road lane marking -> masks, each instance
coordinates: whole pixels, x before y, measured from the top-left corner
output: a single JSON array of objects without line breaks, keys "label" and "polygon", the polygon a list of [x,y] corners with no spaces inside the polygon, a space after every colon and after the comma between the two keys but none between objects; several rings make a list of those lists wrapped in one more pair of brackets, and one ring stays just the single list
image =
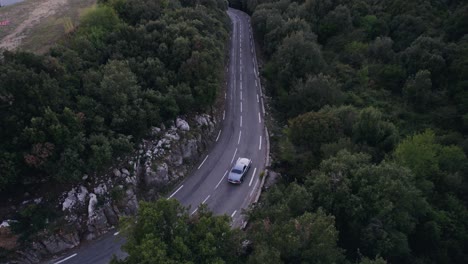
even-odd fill
[{"label": "road lane marking", "polygon": [[225,109],[223,112],[223,120],[225,120]]},{"label": "road lane marking", "polygon": [[242,116],[240,116],[240,127],[242,127]]},{"label": "road lane marking", "polygon": [[258,87],[258,84],[256,78],[255,81],[255,86]]},{"label": "road lane marking", "polygon": [[242,75],[240,75],[240,82],[242,82]]},{"label": "road lane marking", "polygon": [[228,169],[224,174],[223,176],[215,187],[214,189],[216,190],[221,183],[228,172]]},{"label": "road lane marking", "polygon": [[76,256],[78,254],[76,253],[66,258],[54,263],[55,264],[63,263],[64,262]]},{"label": "road lane marking", "polygon": [[210,195],[208,195],[204,200],[202,203],[203,204],[207,203],[206,202],[210,197]]},{"label": "road lane marking", "polygon": [[199,166],[198,169],[200,169],[207,159],[208,158],[208,154]]},{"label": "road lane marking", "polygon": [[242,131],[240,131],[238,141],[237,145],[238,143],[239,145],[241,137],[242,133]]},{"label": "road lane marking", "polygon": [[198,207],[190,214],[192,215],[196,213],[198,209]]},{"label": "road lane marking", "polygon": [[119,235],[120,232],[116,232],[112,235],[116,236]]},{"label": "road lane marking", "polygon": [[259,150],[261,150],[262,142],[262,136],[260,136],[259,146]]},{"label": "road lane marking", "polygon": [[258,113],[258,118],[260,124],[261,122],[261,116],[259,111]]},{"label": "road lane marking", "polygon": [[240,82],[240,90],[242,90],[242,82]]},{"label": "road lane marking", "polygon": [[231,218],[233,218],[237,211],[236,209],[231,215]]},{"label": "road lane marking", "polygon": [[243,105],[241,100],[240,105],[240,111],[242,114]]},{"label": "road lane marking", "polygon": [[249,188],[252,184],[253,180],[255,176],[256,170],[258,168],[255,168],[250,181],[249,184]]},{"label": "road lane marking", "polygon": [[252,189],[251,193],[250,194],[250,198],[252,196],[256,188],[259,181],[258,177],[257,180],[253,188]]},{"label": "road lane marking", "polygon": [[240,92],[240,99],[241,101],[243,97],[242,94],[242,89]]},{"label": "road lane marking", "polygon": [[220,136],[221,132],[221,130],[220,130],[217,136],[216,141],[217,142]]},{"label": "road lane marking", "polygon": [[231,163],[232,165],[233,162],[238,149],[236,147],[234,154],[232,158]]},{"label": "road lane marking", "polygon": [[257,93],[257,103],[259,103],[259,95]]},{"label": "road lane marking", "polygon": [[175,192],[170,195],[167,199],[168,200],[174,196],[179,190],[180,192],[180,189],[182,189],[184,185],[181,185]]}]

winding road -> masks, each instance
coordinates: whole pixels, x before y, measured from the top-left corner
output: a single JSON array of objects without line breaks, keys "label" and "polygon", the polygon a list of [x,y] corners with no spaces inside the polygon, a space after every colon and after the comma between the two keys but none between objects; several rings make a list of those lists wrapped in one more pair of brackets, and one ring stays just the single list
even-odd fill
[{"label": "winding road", "polygon": [[[238,227],[243,225],[242,209],[247,207],[255,198],[257,192],[260,188],[260,173],[264,171],[268,153],[264,120],[263,94],[261,90],[252,32],[250,25],[250,17],[242,11],[229,8],[227,12],[231,20],[232,28],[231,34],[230,57],[226,70],[225,108],[221,127],[217,134],[216,142],[208,154],[202,158],[199,165],[192,175],[188,177],[169,195],[167,199],[176,199],[186,206],[190,206],[190,214],[196,213],[199,204],[206,204],[216,214],[226,214],[232,217],[232,225]],[[126,256],[119,247],[124,243],[124,239],[116,233],[110,233],[69,253],[65,256],[45,263],[59,263],[76,264],[91,263],[95,264],[108,263],[114,253],[118,257]],[[239,185],[233,185],[227,182],[227,174],[239,156],[252,159],[252,165],[243,183]]]}]

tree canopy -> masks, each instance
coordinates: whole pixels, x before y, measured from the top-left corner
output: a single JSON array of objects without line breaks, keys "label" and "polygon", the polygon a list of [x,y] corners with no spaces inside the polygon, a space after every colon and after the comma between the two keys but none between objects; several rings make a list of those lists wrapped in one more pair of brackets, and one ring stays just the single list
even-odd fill
[{"label": "tree canopy", "polygon": [[[464,263],[468,261],[467,205],[468,199],[468,129],[467,49],[466,28],[467,2],[453,1],[434,1],[304,0],[244,0],[240,6],[252,15],[252,27],[264,59],[264,66],[261,71],[267,95],[271,97],[273,122],[269,128],[272,132],[272,170],[279,172],[281,177],[249,215],[252,226],[248,233],[254,242],[250,263],[414,263]],[[304,219],[327,219],[328,228],[315,226],[322,230],[330,230],[323,243],[308,244],[304,237],[296,237],[295,231],[302,230]],[[324,259],[317,255],[312,260],[302,253],[313,251],[321,244],[330,259]],[[292,222],[295,226],[293,232],[288,229]]]},{"label": "tree canopy", "polygon": [[174,199],[161,199],[155,202],[140,202],[139,210],[135,218],[127,219],[122,226],[127,235],[127,241],[123,248],[130,255],[123,260],[114,259],[111,263],[196,263],[240,263],[242,236],[238,229],[232,229],[230,225],[230,218],[226,216],[215,216],[204,206],[200,207],[195,216],[189,216],[187,209]]}]

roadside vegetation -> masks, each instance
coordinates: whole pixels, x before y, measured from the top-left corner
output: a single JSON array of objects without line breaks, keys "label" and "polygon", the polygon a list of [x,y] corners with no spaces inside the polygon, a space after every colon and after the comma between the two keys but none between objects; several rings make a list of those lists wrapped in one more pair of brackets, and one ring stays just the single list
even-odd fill
[{"label": "roadside vegetation", "polygon": [[272,168],[282,174],[280,182],[269,190],[256,208],[249,213],[251,226],[248,232],[253,248],[247,263],[468,263],[468,177],[468,81],[467,4],[459,1],[444,1],[298,0],[247,0],[235,1],[252,14],[252,25],[266,61],[261,74],[266,80],[267,93],[273,100],[273,113],[282,128],[275,132]]},{"label": "roadside vegetation", "polygon": [[[281,173],[281,178],[247,214],[250,221],[242,251],[232,239],[229,247],[238,257],[226,256],[224,236],[214,235],[218,230],[205,225],[205,232],[214,236],[208,244],[203,235],[198,242],[186,243],[191,237],[200,235],[196,218],[189,220],[184,212],[179,213],[180,219],[167,217],[163,224],[171,229],[163,232],[150,224],[144,233],[139,219],[127,247],[131,257],[122,263],[151,263],[150,256],[155,258],[153,262],[181,263],[206,263],[198,257],[211,263],[375,263],[468,263],[468,225],[468,159],[468,95],[467,5],[454,1],[298,0],[254,0],[234,1],[230,2],[252,14],[252,27],[265,59],[262,75],[273,104],[273,115],[281,128],[273,131],[273,170]],[[158,218],[167,212],[160,204],[151,212]],[[179,226],[185,227],[189,222],[188,233],[179,232]],[[219,221],[205,218],[207,214],[201,213],[207,223]],[[228,238],[236,237],[225,229]],[[167,237],[162,242],[155,238]]]},{"label": "roadside vegetation", "polygon": [[[229,21],[226,14],[227,2],[222,1],[116,0],[103,1],[83,15],[79,27],[70,32],[62,41],[42,56],[27,52],[4,52],[0,60],[0,181],[0,196],[4,207],[26,192],[34,192],[47,188],[45,204],[69,185],[80,181],[85,173],[91,177],[104,171],[120,158],[128,155],[153,126],[158,126],[163,122],[174,120],[175,116],[197,112],[209,111],[222,84],[223,68]],[[26,226],[12,226],[13,230],[28,236],[51,220],[48,216],[57,214],[49,211],[57,210],[52,204],[50,209],[34,218],[27,217],[45,210],[40,205],[18,215],[32,221]]]},{"label": "roadside vegetation", "polygon": [[206,205],[200,207],[196,215],[190,216],[187,208],[183,207],[176,199],[161,199],[153,203],[141,202],[137,216],[123,221],[122,229],[127,231],[127,241],[123,248],[130,256],[123,260],[112,259],[112,264],[166,263],[197,263],[201,264],[218,263],[245,263],[243,259],[239,258],[242,249],[241,244],[244,236],[239,229],[232,229],[230,225],[230,219],[227,215],[221,216],[215,216],[207,209]]}]

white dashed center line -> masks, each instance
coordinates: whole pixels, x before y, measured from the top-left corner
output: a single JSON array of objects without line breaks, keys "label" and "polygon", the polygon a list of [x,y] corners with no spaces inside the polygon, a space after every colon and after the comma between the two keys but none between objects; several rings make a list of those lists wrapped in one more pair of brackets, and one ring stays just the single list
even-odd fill
[{"label": "white dashed center line", "polygon": [[237,211],[236,209],[231,215],[231,218],[233,218]]},{"label": "white dashed center line", "polygon": [[239,134],[238,143],[236,144],[239,144],[241,139],[242,131],[240,131]]},{"label": "white dashed center line", "polygon": [[231,163],[232,164],[236,155],[238,149],[236,147],[236,149],[232,158]]},{"label": "white dashed center line", "polygon": [[261,116],[259,111],[258,116],[259,123],[261,123]]},{"label": "white dashed center line", "polygon": [[242,102],[240,102],[240,103],[240,111],[242,114],[243,106]]},{"label": "white dashed center line", "polygon": [[260,136],[259,146],[259,150],[261,150],[262,142],[262,136]]},{"label": "white dashed center line", "polygon": [[183,185],[181,185],[175,192],[170,195],[167,199],[168,200],[174,196],[179,190],[183,188]]},{"label": "white dashed center line", "polygon": [[206,202],[210,197],[210,195],[208,195],[204,200],[202,203],[203,204],[207,203]]},{"label": "white dashed center line", "polygon": [[59,261],[54,263],[55,264],[63,263],[64,262],[76,256],[78,254],[76,253],[72,255]]},{"label": "white dashed center line", "polygon": [[249,188],[251,186],[253,181],[255,177],[256,169],[258,168],[255,168],[250,181],[249,184]]},{"label": "white dashed center line", "polygon": [[250,198],[252,196],[259,181],[259,180],[258,178],[253,188],[252,189],[252,190],[250,194]]},{"label": "white dashed center line", "polygon": [[242,116],[240,116],[240,127],[242,127]]},{"label": "white dashed center line", "polygon": [[257,103],[259,103],[259,95],[257,93]]},{"label": "white dashed center line", "polygon": [[207,159],[208,158],[208,154],[199,166],[198,169],[200,169]]},{"label": "white dashed center line", "polygon": [[220,184],[221,183],[228,172],[228,169],[224,174],[223,176],[215,187],[214,189],[216,190]]},{"label": "white dashed center line", "polygon": [[190,214],[192,215],[196,213],[198,209],[198,207]]}]

